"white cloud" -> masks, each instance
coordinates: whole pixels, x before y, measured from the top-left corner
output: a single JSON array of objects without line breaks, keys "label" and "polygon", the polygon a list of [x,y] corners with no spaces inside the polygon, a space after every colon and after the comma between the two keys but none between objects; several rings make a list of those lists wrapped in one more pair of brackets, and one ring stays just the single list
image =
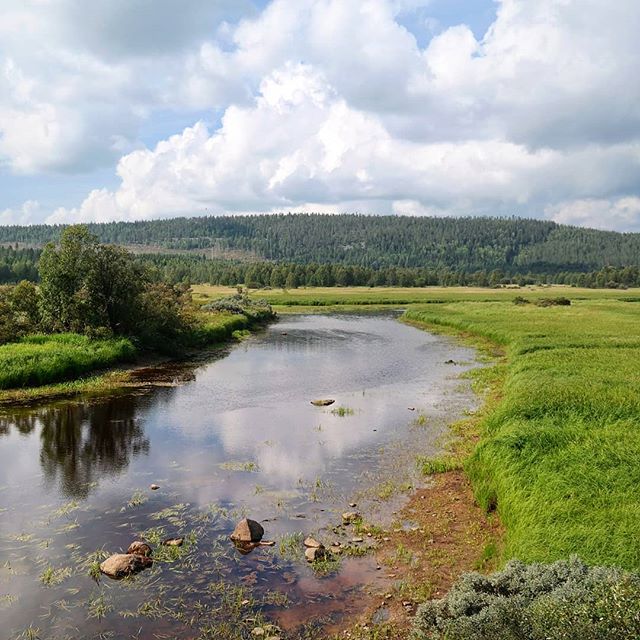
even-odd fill
[{"label": "white cloud", "polygon": [[586,199],[570,201],[548,206],[545,210],[546,216],[559,223],[605,229],[614,228],[623,231],[640,231],[640,197],[632,196],[614,200],[600,199]]},{"label": "white cloud", "polygon": [[[639,47],[640,5],[634,0],[619,0],[614,6],[601,0],[500,0],[496,20],[481,40],[464,24],[441,30],[423,50],[397,17],[429,2],[402,0],[273,0],[261,13],[247,14],[239,23],[221,23],[224,12],[207,13],[210,4],[191,0],[184,16],[177,16],[177,3],[167,0],[158,5],[158,31],[163,33],[175,18],[177,27],[160,62],[154,61],[157,49],[142,21],[129,17],[130,3],[100,1],[83,34],[70,37],[80,27],[72,0],[44,5],[33,2],[13,3],[0,36],[21,29],[28,39],[44,33],[67,34],[81,54],[72,56],[59,37],[31,56],[25,43],[5,45],[4,73],[0,73],[0,152],[16,170],[75,169],[105,162],[118,155],[119,189],[95,189],[78,208],[56,210],[50,221],[128,219],[185,214],[306,209],[311,206],[334,211],[349,204],[370,212],[426,214],[511,214],[567,216],[571,203],[624,202],[640,195],[640,84],[636,81]],[[224,116],[214,131],[201,121],[147,150],[136,139],[139,122],[161,107],[222,109]],[[606,225],[630,226],[634,207],[607,218]],[[583,220],[612,211],[601,205]],[[112,26],[126,23],[126,38]],[[57,3],[66,9],[50,13]]]},{"label": "white cloud", "polygon": [[26,202],[18,209],[10,209],[0,210],[0,224],[5,225],[27,225],[32,223],[36,219],[42,215],[42,209],[38,201],[32,200]]}]

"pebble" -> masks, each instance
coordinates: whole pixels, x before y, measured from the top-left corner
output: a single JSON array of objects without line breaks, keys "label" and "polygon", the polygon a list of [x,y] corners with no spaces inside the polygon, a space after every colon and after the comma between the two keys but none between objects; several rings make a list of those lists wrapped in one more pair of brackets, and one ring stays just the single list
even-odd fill
[{"label": "pebble", "polygon": [[157,490],[161,487],[159,485],[155,484],[151,484],[150,487],[151,490]]}]

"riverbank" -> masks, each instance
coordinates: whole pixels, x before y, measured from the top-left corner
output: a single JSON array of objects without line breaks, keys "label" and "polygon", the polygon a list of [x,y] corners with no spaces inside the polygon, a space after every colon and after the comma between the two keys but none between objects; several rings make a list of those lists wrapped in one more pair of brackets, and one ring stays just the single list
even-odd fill
[{"label": "riverbank", "polygon": [[77,334],[61,334],[29,336],[20,341],[0,346],[0,406],[28,404],[44,400],[52,400],[71,397],[84,393],[99,394],[133,386],[141,386],[142,382],[134,375],[139,370],[171,361],[177,357],[184,358],[197,356],[201,352],[244,337],[247,333],[264,324],[263,320],[241,314],[223,313],[202,313],[198,330],[193,339],[193,346],[167,355],[137,349],[131,341],[125,338],[93,339]]},{"label": "riverbank", "polygon": [[635,543],[639,532],[640,499],[638,495],[640,440],[637,426],[640,415],[640,377],[637,364],[640,353],[640,336],[637,303],[609,300],[575,301],[569,306],[541,306],[530,304],[464,302],[416,307],[407,310],[405,318],[430,330],[441,330],[488,340],[506,349],[506,363],[499,372],[504,382],[504,398],[482,419],[480,441],[465,466],[479,504],[488,512],[496,512],[505,526],[505,544],[501,560],[517,557],[525,561],[549,562],[575,554],[592,565],[614,565],[637,570],[640,566],[640,554]]}]

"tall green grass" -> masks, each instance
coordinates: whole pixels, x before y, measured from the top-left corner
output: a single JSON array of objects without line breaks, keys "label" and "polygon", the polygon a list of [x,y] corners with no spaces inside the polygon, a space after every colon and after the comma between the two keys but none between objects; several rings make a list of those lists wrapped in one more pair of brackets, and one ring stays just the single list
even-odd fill
[{"label": "tall green grass", "polygon": [[6,389],[42,385],[76,378],[90,371],[133,359],[136,351],[131,342],[126,338],[94,340],[79,334],[56,334],[52,335],[35,335],[24,338],[18,342],[0,345],[0,389]]},{"label": "tall green grass", "polygon": [[486,338],[505,347],[507,360],[502,399],[482,422],[483,438],[465,465],[480,503],[488,509],[496,505],[506,529],[506,557],[517,557],[526,561],[553,561],[575,553],[591,564],[619,565],[631,569],[640,569],[640,355],[640,304],[609,300],[575,301],[569,307],[546,307],[500,303],[463,302],[410,308],[405,315],[409,321],[451,329]]}]

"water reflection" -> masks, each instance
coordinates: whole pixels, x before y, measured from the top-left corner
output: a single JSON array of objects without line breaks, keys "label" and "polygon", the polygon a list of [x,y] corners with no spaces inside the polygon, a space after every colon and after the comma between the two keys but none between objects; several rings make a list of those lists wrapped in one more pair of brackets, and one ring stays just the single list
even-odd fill
[{"label": "water reflection", "polygon": [[40,437],[40,453],[39,458],[45,485],[50,486],[57,482],[59,492],[67,498],[84,499],[101,478],[117,475],[127,469],[133,457],[148,453],[150,448],[149,440],[145,435],[141,420],[137,417],[139,397],[130,396],[93,403],[62,404],[29,411],[3,415],[0,419],[0,435],[8,435],[12,426],[20,435],[28,435],[38,429]]}]

